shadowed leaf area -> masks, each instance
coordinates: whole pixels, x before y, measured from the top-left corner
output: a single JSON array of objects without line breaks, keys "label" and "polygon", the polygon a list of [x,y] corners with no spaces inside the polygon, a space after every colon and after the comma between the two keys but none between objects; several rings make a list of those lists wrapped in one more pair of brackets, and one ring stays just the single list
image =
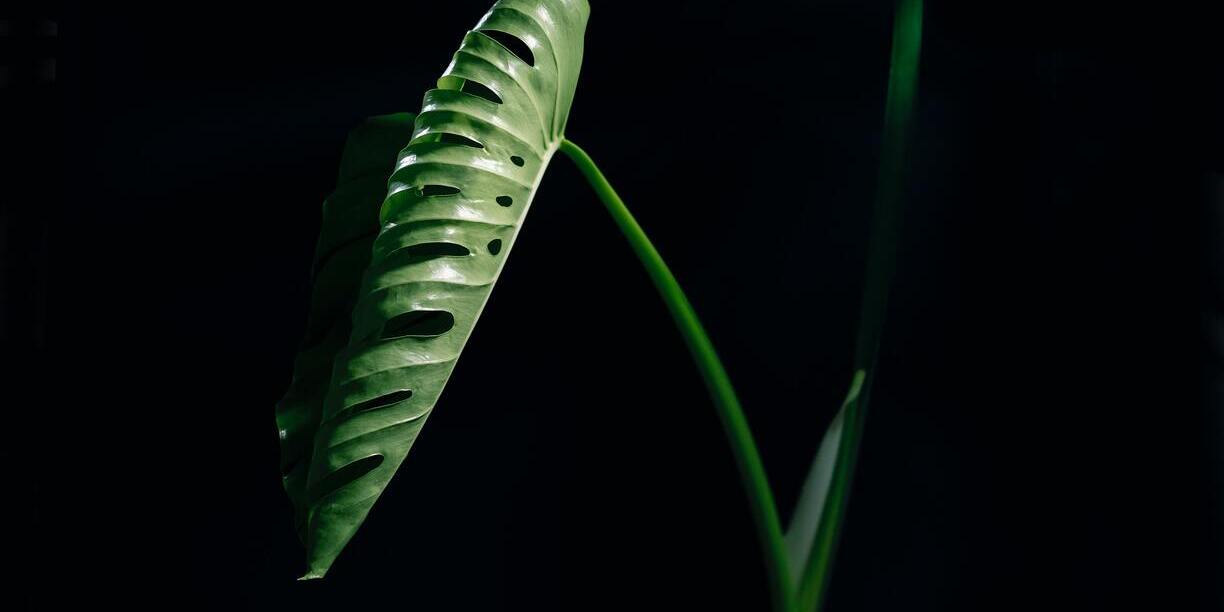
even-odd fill
[{"label": "shadowed leaf area", "polygon": [[336,190],[324,201],[320,234],[317,242],[306,336],[296,359],[291,385],[275,409],[281,447],[281,470],[284,486],[294,508],[296,530],[305,543],[306,489],[314,436],[318,426],[335,356],[348,340],[352,307],[357,297],[362,270],[369,264],[371,250],[378,228],[378,211],[384,197],[386,181],[393,167],[395,155],[410,139],[415,114],[401,113],[370,118],[351,132],[343,152]]}]

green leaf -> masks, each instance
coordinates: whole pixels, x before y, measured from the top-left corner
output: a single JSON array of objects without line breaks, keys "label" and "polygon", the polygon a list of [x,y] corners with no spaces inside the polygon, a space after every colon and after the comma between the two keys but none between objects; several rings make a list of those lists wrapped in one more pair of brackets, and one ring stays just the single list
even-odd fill
[{"label": "green leaf", "polygon": [[314,448],[308,486],[308,578],[322,577],[363,521],[405,457],[442,392],[501,271],[546,168],[561,143],[582,60],[584,32],[589,10],[586,0],[500,0],[467,35],[435,88],[426,93],[411,143],[401,152],[381,212],[382,226],[362,282],[349,342],[337,357]]},{"label": "green leaf", "polygon": [[283,483],[294,509],[296,530],[305,543],[306,502],[305,494],[313,444],[330,378],[334,358],[348,341],[352,308],[357,298],[362,270],[368,265],[372,246],[379,227],[378,213],[385,195],[388,176],[393,168],[396,154],[411,138],[415,116],[409,112],[370,118],[350,133],[343,152],[336,190],[325,200],[313,267],[312,289],[306,334],[295,362],[293,379],[285,395],[275,408],[281,446],[281,468]]},{"label": "green leaf", "polygon": [[818,451],[788,537],[788,548],[793,550],[792,566],[798,573],[797,596],[800,612],[815,612],[821,609],[830,578],[834,555],[840,534],[862,439],[868,402],[873,384],[892,277],[895,267],[901,222],[908,138],[917,88],[923,17],[923,0],[897,0],[893,26],[892,49],[877,188],[855,354],[855,376],[850,392]]},{"label": "green leaf", "polygon": [[848,424],[854,424],[866,375],[866,371],[858,370],[854,375],[847,395],[826,431],[806,478],[785,536],[788,566],[803,609],[811,609],[818,590],[815,583],[826,578],[826,566],[831,552],[832,540],[830,530],[836,527],[834,517],[845,495],[843,483],[847,449],[852,443]]}]

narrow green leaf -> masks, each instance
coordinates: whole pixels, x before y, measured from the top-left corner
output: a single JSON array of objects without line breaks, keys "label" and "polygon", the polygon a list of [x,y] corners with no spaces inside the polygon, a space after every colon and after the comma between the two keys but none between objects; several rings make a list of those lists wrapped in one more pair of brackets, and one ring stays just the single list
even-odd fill
[{"label": "narrow green leaf", "polygon": [[343,152],[336,190],[324,201],[320,234],[316,245],[307,332],[295,361],[293,379],[284,397],[275,408],[280,440],[283,483],[294,509],[296,529],[305,542],[306,501],[305,493],[315,433],[318,426],[335,356],[347,342],[352,308],[357,297],[361,272],[369,264],[371,248],[379,227],[378,212],[385,195],[387,179],[393,168],[396,154],[411,138],[415,115],[407,112],[370,118],[350,133]]},{"label": "narrow green leaf", "polygon": [[848,409],[857,401],[866,373],[860,370],[856,372],[846,397],[825,433],[803,486],[785,537],[787,556],[794,583],[798,585],[811,557],[817,534],[826,506],[843,437],[845,423]]},{"label": "narrow green leaf", "polygon": [[314,448],[306,496],[309,504],[307,579],[322,577],[354,534],[402,462],[439,397],[503,267],[548,164],[561,143],[582,60],[584,31],[590,8],[585,0],[500,0],[467,35],[435,88],[426,93],[410,144],[401,152],[380,214],[382,226],[363,280],[347,346],[337,356]]},{"label": "narrow green leaf", "polygon": [[[894,17],[891,61],[884,119],[883,140],[873,214],[864,290],[861,305],[854,359],[855,379],[850,392],[817,453],[808,480],[808,486],[793,517],[788,543],[805,562],[792,565],[798,573],[797,589],[799,609],[803,612],[820,610],[826,592],[857,460],[887,307],[889,289],[895,267],[902,214],[902,200],[908,135],[916,93],[921,43],[923,8],[922,0],[898,0]],[[808,542],[806,555],[801,551]]]}]

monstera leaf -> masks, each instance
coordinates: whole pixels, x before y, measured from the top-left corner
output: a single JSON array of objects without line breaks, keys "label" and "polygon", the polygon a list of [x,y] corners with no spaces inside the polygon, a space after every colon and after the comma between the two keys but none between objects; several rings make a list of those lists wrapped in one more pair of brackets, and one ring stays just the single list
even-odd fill
[{"label": "monstera leaf", "polygon": [[322,577],[363,521],[408,452],[439,397],[503,267],[549,161],[560,146],[581,65],[584,33],[589,10],[586,0],[500,0],[468,34],[434,89],[427,92],[410,142],[399,155],[381,211],[381,227],[354,307],[349,343],[337,354],[312,453],[306,494],[308,579]]},{"label": "monstera leaf", "polygon": [[370,261],[372,245],[379,228],[379,211],[385,195],[388,176],[393,169],[396,154],[411,138],[415,114],[402,113],[371,118],[350,133],[344,150],[336,190],[324,201],[321,229],[315,252],[313,284],[306,336],[295,362],[294,375],[288,391],[275,410],[281,446],[281,470],[285,489],[293,505],[297,531],[305,543],[306,505],[306,488],[314,439],[321,416],[335,356],[346,345],[351,329],[350,318],[360,285],[361,274]]}]

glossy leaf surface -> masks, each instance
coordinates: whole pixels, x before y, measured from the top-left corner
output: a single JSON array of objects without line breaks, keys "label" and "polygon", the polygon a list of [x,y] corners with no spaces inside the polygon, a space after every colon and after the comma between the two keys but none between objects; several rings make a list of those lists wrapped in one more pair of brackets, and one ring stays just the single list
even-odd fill
[{"label": "glossy leaf surface", "polygon": [[401,464],[438,399],[504,265],[548,163],[560,145],[578,77],[589,8],[585,0],[501,0],[469,32],[435,88],[426,93],[410,144],[399,155],[381,211],[381,225],[353,314],[349,343],[337,356],[314,447],[306,496],[309,509],[307,535],[309,578],[322,577],[356,531]]}]

